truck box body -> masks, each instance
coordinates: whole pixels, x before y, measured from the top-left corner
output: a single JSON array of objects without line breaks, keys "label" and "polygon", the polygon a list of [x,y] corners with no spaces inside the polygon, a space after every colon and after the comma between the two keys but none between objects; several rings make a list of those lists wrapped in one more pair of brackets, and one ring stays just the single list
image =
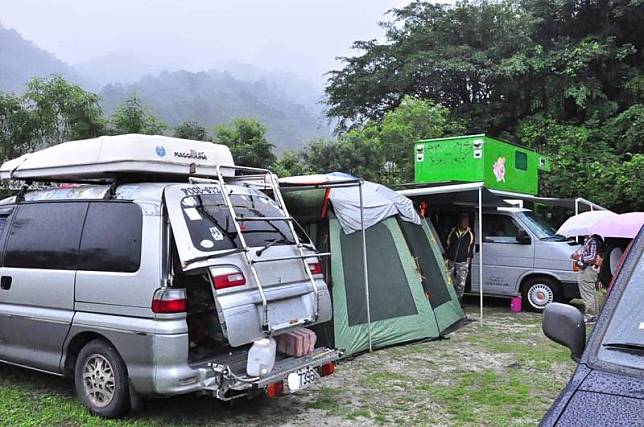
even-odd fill
[{"label": "truck box body", "polygon": [[486,188],[534,195],[538,194],[538,175],[540,170],[549,171],[550,167],[548,159],[537,152],[490,137],[483,134],[423,140],[415,143],[415,182],[421,184],[460,182],[484,182]]}]

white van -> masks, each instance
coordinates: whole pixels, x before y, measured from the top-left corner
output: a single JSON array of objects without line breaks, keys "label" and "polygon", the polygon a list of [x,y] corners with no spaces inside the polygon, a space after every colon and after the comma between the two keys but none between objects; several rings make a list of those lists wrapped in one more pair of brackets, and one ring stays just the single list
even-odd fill
[{"label": "white van", "polygon": [[[483,233],[483,291],[484,295],[511,297],[521,295],[524,307],[531,310],[540,311],[548,304],[554,301],[568,301],[579,296],[576,275],[573,271],[570,255],[580,247],[576,243],[556,234],[550,226],[530,210],[521,208],[498,208],[494,209],[484,209],[482,229]],[[479,274],[478,215],[472,214],[472,223],[476,241],[470,275],[471,286],[465,291],[479,294]],[[435,216],[436,227],[443,240],[454,223],[459,211],[453,207],[448,210],[438,211]]]}]

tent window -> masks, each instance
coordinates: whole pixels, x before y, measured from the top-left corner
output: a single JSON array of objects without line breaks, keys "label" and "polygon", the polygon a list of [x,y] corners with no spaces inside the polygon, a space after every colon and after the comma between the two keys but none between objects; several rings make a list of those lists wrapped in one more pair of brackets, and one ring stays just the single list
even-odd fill
[{"label": "tent window", "polygon": [[[418,314],[403,266],[395,248],[394,238],[384,222],[366,229],[367,258],[369,285],[369,298],[371,318],[371,322],[410,315]],[[348,319],[349,326],[353,326],[367,323],[367,314],[365,300],[364,277],[362,257],[362,239],[360,231],[347,235],[341,232],[341,240],[344,280],[346,288]]]},{"label": "tent window", "polygon": [[[411,251],[419,266],[422,274],[422,282],[425,292],[430,295],[430,304],[434,309],[451,300],[451,298],[440,268],[444,268],[444,263],[443,259],[437,259],[430,245],[431,245],[426,233],[421,226],[401,220],[398,220]],[[443,262],[443,267],[440,266]]]},{"label": "tent window", "polygon": [[515,167],[518,169],[523,170],[527,170],[527,155],[525,152],[515,151]]}]

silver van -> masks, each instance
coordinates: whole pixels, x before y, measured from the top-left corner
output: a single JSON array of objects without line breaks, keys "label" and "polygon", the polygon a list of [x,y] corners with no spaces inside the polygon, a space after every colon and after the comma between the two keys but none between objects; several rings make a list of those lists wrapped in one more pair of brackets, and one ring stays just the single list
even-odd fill
[{"label": "silver van", "polygon": [[[483,215],[483,290],[486,295],[511,296],[521,295],[524,307],[531,310],[540,311],[548,304],[554,301],[567,301],[580,296],[570,256],[579,246],[556,233],[552,228],[530,210],[521,208],[498,208],[494,210],[484,210]],[[479,292],[479,258],[476,253],[472,260],[471,279],[471,292]],[[475,215],[473,232],[478,232],[478,215]]]},{"label": "silver van", "polygon": [[150,182],[79,185],[27,191],[0,204],[0,361],[74,379],[79,399],[92,413],[105,417],[119,417],[140,404],[141,399],[199,392],[224,400],[263,393],[273,396],[295,391],[334,371],[337,351],[320,346],[304,357],[290,357],[277,352],[274,368],[264,375],[252,378],[246,371],[248,352],[255,341],[331,319],[331,297],[322,276],[317,250],[284,209],[279,192],[259,191],[250,180],[187,180],[183,182]]},{"label": "silver van", "polygon": [[[550,226],[530,210],[521,208],[498,208],[483,210],[482,238],[483,251],[483,295],[510,297],[521,295],[523,304],[526,309],[541,311],[548,304],[554,301],[568,301],[579,296],[576,275],[573,271],[570,256],[579,246],[574,242],[556,234]],[[479,294],[479,272],[478,215],[474,214],[471,222],[476,241],[472,262],[470,278],[471,286],[465,291]],[[453,225],[460,211],[451,207],[450,209],[435,212],[435,224],[439,234],[444,239]]]}]

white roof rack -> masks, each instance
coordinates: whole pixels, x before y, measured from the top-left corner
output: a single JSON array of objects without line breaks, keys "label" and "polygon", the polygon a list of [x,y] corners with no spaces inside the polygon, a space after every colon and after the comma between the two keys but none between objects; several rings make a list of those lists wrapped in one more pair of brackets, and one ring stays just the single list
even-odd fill
[{"label": "white roof rack", "polygon": [[206,177],[213,177],[217,175],[217,166],[221,166],[222,172],[225,176],[234,175],[234,170],[225,167],[234,167],[234,162],[229,148],[224,145],[156,135],[126,134],[128,135],[109,136],[63,143],[7,161],[0,168],[0,179],[39,180],[65,180],[69,181],[108,178],[121,174],[161,174]]}]

